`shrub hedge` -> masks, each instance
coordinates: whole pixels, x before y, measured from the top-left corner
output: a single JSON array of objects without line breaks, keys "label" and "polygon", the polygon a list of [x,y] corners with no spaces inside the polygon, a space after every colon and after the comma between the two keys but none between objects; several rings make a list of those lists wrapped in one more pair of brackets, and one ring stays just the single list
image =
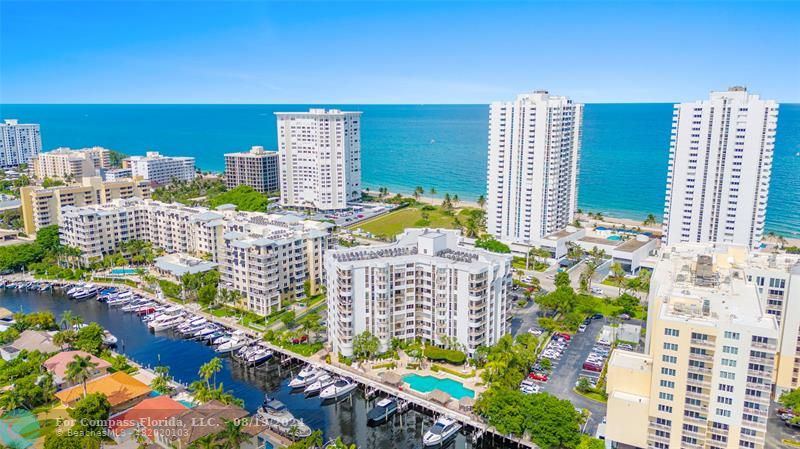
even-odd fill
[{"label": "shrub hedge", "polygon": [[466,354],[460,351],[443,349],[441,348],[430,346],[431,347],[426,347],[424,353],[425,357],[433,361],[441,361],[450,363],[456,365],[462,365],[466,360]]}]

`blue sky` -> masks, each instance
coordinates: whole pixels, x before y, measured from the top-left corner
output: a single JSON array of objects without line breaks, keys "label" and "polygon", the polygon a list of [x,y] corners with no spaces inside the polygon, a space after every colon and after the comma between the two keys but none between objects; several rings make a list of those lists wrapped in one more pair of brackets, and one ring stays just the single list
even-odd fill
[{"label": "blue sky", "polygon": [[234,2],[146,1],[1,1],[0,6],[0,103],[479,103],[512,98],[516,93],[543,88],[585,102],[687,101],[706,97],[709,91],[743,83],[753,91],[783,102],[800,102],[800,2],[713,2],[663,1],[658,3],[583,1],[505,3],[485,1],[461,2],[412,1],[401,3],[376,1],[359,3],[311,1],[285,2],[239,0]]}]

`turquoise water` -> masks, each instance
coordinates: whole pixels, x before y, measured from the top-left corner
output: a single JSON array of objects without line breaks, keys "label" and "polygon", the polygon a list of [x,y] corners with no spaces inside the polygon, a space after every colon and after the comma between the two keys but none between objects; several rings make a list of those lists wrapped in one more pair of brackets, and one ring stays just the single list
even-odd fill
[{"label": "turquoise water", "polygon": [[612,240],[617,241],[621,240],[621,237],[616,235],[614,235],[607,237],[608,240]]},{"label": "turquoise water", "polygon": [[449,379],[440,379],[430,376],[422,376],[415,374],[410,374],[403,377],[403,380],[413,389],[422,393],[428,393],[436,389],[443,391],[455,399],[459,400],[464,397],[474,398],[474,391],[464,387],[462,383]]},{"label": "turquoise water", "polygon": [[137,269],[120,268],[115,268],[111,270],[111,274],[114,275],[128,275],[137,274]]},{"label": "turquoise water", "polygon": [[[309,105],[0,105],[0,118],[17,118],[24,122],[41,122],[43,145],[48,150],[58,146],[78,147],[100,145],[130,154],[141,154],[148,150],[158,150],[165,154],[196,156],[199,168],[220,172],[224,165],[222,153],[247,149],[253,145],[276,148],[275,111],[300,111],[308,109]],[[441,196],[445,192],[458,194],[462,199],[473,200],[485,192],[488,115],[488,107],[483,105],[340,105],[335,107],[362,111],[363,179],[365,185],[374,189],[384,186],[394,191],[411,193],[415,186],[435,187]],[[672,108],[672,104],[587,104],[585,110],[578,205],[586,211],[600,211],[603,215],[644,219],[650,212],[660,218],[663,208]],[[783,104],[780,112],[766,229],[791,236],[800,237],[800,161],[800,104]]]}]

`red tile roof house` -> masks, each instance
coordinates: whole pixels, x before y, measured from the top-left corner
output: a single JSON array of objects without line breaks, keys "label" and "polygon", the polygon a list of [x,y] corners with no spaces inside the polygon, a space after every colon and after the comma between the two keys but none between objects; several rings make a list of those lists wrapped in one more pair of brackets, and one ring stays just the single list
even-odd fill
[{"label": "red tile roof house", "polygon": [[141,429],[143,435],[152,440],[153,436],[153,427],[168,422],[170,418],[189,410],[186,406],[166,396],[158,396],[146,399],[133,407],[109,418],[109,433],[117,442],[121,443],[134,437],[137,429]]},{"label": "red tile roof house", "polygon": [[65,351],[57,354],[46,360],[43,365],[47,370],[53,374],[54,381],[58,389],[68,388],[77,384],[66,379],[67,365],[73,361],[76,355],[82,357],[90,356],[93,363],[98,365],[92,370],[90,378],[91,379],[107,374],[110,363],[97,357],[83,351]]}]

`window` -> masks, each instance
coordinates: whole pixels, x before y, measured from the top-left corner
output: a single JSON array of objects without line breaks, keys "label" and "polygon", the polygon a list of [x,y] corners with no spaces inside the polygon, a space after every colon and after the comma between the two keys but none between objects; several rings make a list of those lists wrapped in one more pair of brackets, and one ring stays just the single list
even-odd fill
[{"label": "window", "polygon": [[678,349],[678,345],[674,343],[664,343],[664,350],[677,351]]},{"label": "window", "polygon": [[724,338],[734,340],[739,340],[740,338],[740,334],[737,332],[725,331],[724,334]]},{"label": "window", "polygon": [[727,354],[731,354],[735,355],[738,354],[738,349],[737,347],[729,346],[723,346],[723,352]]},{"label": "window", "polygon": [[723,396],[717,396],[717,402],[723,404],[728,405],[732,405],[732,398]]},{"label": "window", "polygon": [[661,372],[662,374],[671,376],[675,376],[676,372],[676,370],[675,369],[662,367]]},{"label": "window", "polygon": [[665,328],[665,335],[669,336],[673,336],[678,337],[679,335],[679,330],[675,329],[667,328]]},{"label": "window", "polygon": [[720,377],[724,379],[731,379],[731,380],[735,379],[735,373],[726,371],[720,371]]},{"label": "window", "polygon": [[731,414],[730,410],[720,409],[722,408],[717,408],[715,412],[717,416],[729,417],[732,415]]},{"label": "window", "polygon": [[660,385],[661,387],[670,388],[674,388],[675,384],[673,381],[663,380],[660,381]]},{"label": "window", "polygon": [[675,356],[662,355],[662,361],[666,363],[670,363],[674,364],[677,363],[677,357]]},{"label": "window", "polygon": [[662,404],[659,404],[658,407],[658,411],[662,412],[671,413],[672,413],[672,408],[673,407]]},{"label": "window", "polygon": [[662,392],[659,393],[659,398],[663,400],[665,400],[672,401],[674,398],[673,394]]},{"label": "window", "polygon": [[722,360],[721,358],[721,363],[723,366],[736,367],[736,362],[735,360],[723,358]]}]

